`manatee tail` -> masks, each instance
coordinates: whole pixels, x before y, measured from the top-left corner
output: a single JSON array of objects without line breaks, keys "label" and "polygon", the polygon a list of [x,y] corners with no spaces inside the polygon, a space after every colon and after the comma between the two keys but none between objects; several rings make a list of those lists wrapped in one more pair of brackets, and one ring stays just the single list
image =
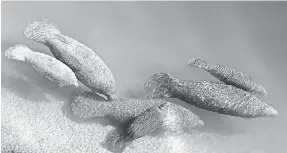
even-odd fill
[{"label": "manatee tail", "polygon": [[101,144],[103,147],[111,152],[116,153],[122,153],[125,149],[127,145],[127,143],[125,142],[123,137],[118,130],[113,130],[109,132],[108,133],[104,142],[101,143]]},{"label": "manatee tail", "polygon": [[133,140],[138,139],[154,131],[163,124],[163,120],[164,116],[162,109],[166,103],[163,104],[159,106],[155,106],[148,109],[137,116],[129,120],[124,127],[125,127],[124,133],[126,142],[132,141]]},{"label": "manatee tail", "polygon": [[173,77],[169,74],[165,73],[157,73],[148,78],[144,85],[144,91],[147,99],[148,98],[162,98],[166,97],[167,98],[172,97],[171,89],[176,85],[178,80]]},{"label": "manatee tail", "polygon": [[25,61],[27,58],[28,55],[29,57],[29,52],[32,52],[27,46],[19,44],[20,45],[15,45],[9,48],[5,51],[5,55],[7,58],[21,61]]},{"label": "manatee tail", "polygon": [[108,150],[114,153],[122,153],[125,149],[128,146],[135,140],[140,138],[152,132],[162,125],[163,121],[163,119],[161,109],[162,105],[158,107],[156,107],[156,106],[149,109],[148,109],[142,113],[137,116],[132,118],[122,125],[122,127],[109,132],[106,137],[105,142],[101,143],[103,147],[104,147]]},{"label": "manatee tail", "polygon": [[207,69],[208,65],[207,62],[203,61],[204,60],[193,58],[195,59],[192,59],[188,60],[187,64],[189,65],[187,66],[190,66],[194,68],[200,68]]},{"label": "manatee tail", "polygon": [[55,24],[51,21],[47,19],[40,19],[42,20],[37,20],[30,23],[25,27],[24,31],[24,35],[25,37],[34,41],[39,42],[44,44],[50,39],[57,35],[61,34],[59,30]]}]

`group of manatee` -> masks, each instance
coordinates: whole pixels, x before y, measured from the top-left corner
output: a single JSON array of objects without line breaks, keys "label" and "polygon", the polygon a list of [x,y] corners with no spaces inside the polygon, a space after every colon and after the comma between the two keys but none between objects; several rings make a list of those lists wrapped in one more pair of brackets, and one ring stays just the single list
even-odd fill
[{"label": "group of manatee", "polygon": [[[5,56],[10,59],[18,60],[28,64],[40,74],[55,83],[60,87],[68,86],[75,87],[79,87],[78,80],[90,89],[72,98],[71,107],[73,114],[83,119],[98,117],[108,117],[117,120],[122,124],[124,128],[120,130],[114,130],[109,133],[105,141],[105,148],[113,152],[123,152],[128,144],[134,140],[144,136],[158,128],[162,128],[171,131],[176,132],[181,131],[185,128],[192,128],[205,125],[203,121],[189,110],[179,105],[174,104],[163,99],[164,98],[176,98],[200,108],[222,114],[246,118],[265,117],[263,116],[276,117],[277,111],[267,104],[261,101],[255,94],[266,96],[267,92],[265,88],[254,79],[242,72],[222,65],[212,65],[200,59],[189,59],[188,66],[196,68],[201,68],[205,70],[222,82],[208,81],[193,81],[180,80],[166,73],[156,73],[149,78],[144,85],[146,99],[126,98],[120,98],[116,96],[116,83],[112,72],[105,62],[100,58],[98,54],[83,44],[61,33],[56,24],[46,18],[29,23],[24,30],[24,36],[29,39],[38,42],[47,46],[53,54],[54,58],[45,54],[33,51],[24,45],[20,44],[11,47],[5,51]],[[107,98],[98,95],[103,95]]]}]

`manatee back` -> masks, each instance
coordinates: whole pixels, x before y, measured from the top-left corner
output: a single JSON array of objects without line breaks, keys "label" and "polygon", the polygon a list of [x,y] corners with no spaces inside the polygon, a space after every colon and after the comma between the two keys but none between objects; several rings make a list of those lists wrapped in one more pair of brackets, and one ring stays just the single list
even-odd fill
[{"label": "manatee back", "polygon": [[262,85],[252,77],[243,72],[239,71],[239,70],[227,67],[226,66],[217,64],[218,65],[214,65],[207,71],[211,74],[224,83],[228,85],[232,85],[236,87],[244,90],[248,92],[265,96],[266,94],[267,96],[267,92],[263,86],[264,85]]},{"label": "manatee back", "polygon": [[125,99],[120,99],[113,101],[110,102],[113,107],[111,114],[111,116],[118,120],[123,122],[129,119],[137,116],[148,109],[152,107],[159,106],[162,104],[166,103],[166,101],[158,99],[139,99],[127,98],[123,98]]},{"label": "manatee back", "polygon": [[73,70],[77,77],[79,81],[92,90],[99,93],[110,97],[115,94],[116,90],[116,86],[114,77],[111,70],[105,62],[100,58],[98,54],[83,44],[67,36],[59,35],[58,39],[52,39],[46,44],[50,49],[56,58],[64,63]]},{"label": "manatee back", "polygon": [[246,118],[251,118],[269,116],[274,117],[277,113],[277,111],[267,104],[262,102],[256,97],[250,93],[243,90],[230,85],[228,85],[221,83],[209,81],[191,81],[185,82],[184,86],[178,87],[178,93],[176,97],[197,107],[222,114],[241,117]]},{"label": "manatee back", "polygon": [[77,79],[73,71],[63,63],[52,57],[44,54],[42,53],[33,52],[29,59],[30,64],[38,73],[52,81],[61,86],[73,86],[77,87],[78,86]]}]

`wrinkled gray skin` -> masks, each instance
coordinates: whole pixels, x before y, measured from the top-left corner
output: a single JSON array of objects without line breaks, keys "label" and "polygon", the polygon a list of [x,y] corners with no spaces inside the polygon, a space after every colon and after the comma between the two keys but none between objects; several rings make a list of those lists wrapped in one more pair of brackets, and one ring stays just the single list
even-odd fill
[{"label": "wrinkled gray skin", "polygon": [[107,134],[107,136],[103,145],[106,149],[115,153],[122,153],[125,149],[128,144],[129,143],[134,140],[142,137],[152,132],[158,128],[163,124],[163,117],[164,117],[161,110],[161,106],[157,107],[152,107],[148,109],[144,112],[137,116],[127,121],[123,126],[124,128],[121,130],[114,130]]},{"label": "wrinkled gray skin", "polygon": [[74,39],[64,35],[60,32],[56,25],[52,21],[45,19],[34,21],[27,25],[24,31],[24,36],[27,38],[43,44],[49,47],[50,50],[57,59],[62,62],[70,68],[75,74],[78,80],[93,91],[105,95],[109,100],[113,100],[117,99],[116,92],[116,86],[114,77],[110,69],[105,62],[101,59],[99,55],[83,44]]},{"label": "wrinkled gray skin", "polygon": [[166,73],[157,73],[149,78],[145,85],[145,91],[146,95],[150,98],[160,98],[164,97],[177,98],[190,104],[203,109],[210,111],[216,112],[222,114],[240,117],[246,118],[267,117],[274,117],[277,115],[277,111],[267,104],[262,102],[256,97],[250,93],[243,90],[230,85],[227,85],[223,83],[210,81],[187,81],[179,80]]},{"label": "wrinkled gray skin", "polygon": [[27,46],[20,44],[12,46],[5,51],[5,56],[9,59],[11,59],[21,61],[33,68],[36,72],[48,79],[56,84],[60,87],[69,86],[78,87],[78,84],[77,79],[74,73],[71,69],[61,62],[53,57],[52,57],[48,55],[30,50]]},{"label": "wrinkled gray skin", "polygon": [[215,64],[209,64],[204,61],[200,59],[191,59],[188,61],[188,65],[192,67],[197,67],[201,68],[205,70],[225,84],[234,86],[235,87],[239,88],[251,93],[260,95],[265,96],[267,95],[267,92],[263,85],[261,84],[253,78],[245,73],[241,72],[240,71],[223,65]]},{"label": "wrinkled gray skin", "polygon": [[190,111],[178,105],[173,104],[159,99],[131,99],[127,98],[109,102],[105,101],[96,94],[91,92],[84,92],[73,99],[71,107],[74,114],[79,117],[85,119],[97,117],[109,117],[118,121],[123,125],[123,130],[115,130],[108,134],[107,138],[103,144],[109,151],[120,153],[124,151],[129,142],[142,137],[161,127],[162,128],[171,131],[180,131],[185,128],[189,128],[191,129],[198,126],[202,126],[204,123],[194,114]]},{"label": "wrinkled gray skin", "polygon": [[[121,123],[125,123],[132,118],[136,117],[147,110],[154,107],[160,107],[160,111],[163,116],[164,123],[163,126],[167,126],[171,130],[173,128],[179,128],[172,131],[178,131],[180,126],[180,128],[188,127],[186,128],[192,128],[203,125],[203,122],[194,114],[189,110],[179,105],[174,104],[160,99],[144,99],[124,98],[113,101],[106,101],[98,95],[94,93],[89,91],[85,91],[72,99],[71,108],[74,115],[83,119],[87,119],[97,117],[108,117],[118,121]],[[168,122],[173,119],[177,119],[176,122],[171,122],[178,124],[177,127]]]}]

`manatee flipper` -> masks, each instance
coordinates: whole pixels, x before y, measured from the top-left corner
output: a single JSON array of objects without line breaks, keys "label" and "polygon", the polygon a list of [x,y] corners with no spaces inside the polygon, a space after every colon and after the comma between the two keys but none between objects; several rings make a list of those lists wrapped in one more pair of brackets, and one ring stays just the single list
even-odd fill
[{"label": "manatee flipper", "polygon": [[146,110],[146,111],[124,123],[122,130],[114,130],[111,132],[107,134],[107,138],[106,139],[102,145],[107,149],[115,153],[122,153],[125,149],[132,141],[142,137],[152,132],[162,125],[163,121],[163,120],[160,108],[162,106],[156,107],[156,106],[151,108]]}]

